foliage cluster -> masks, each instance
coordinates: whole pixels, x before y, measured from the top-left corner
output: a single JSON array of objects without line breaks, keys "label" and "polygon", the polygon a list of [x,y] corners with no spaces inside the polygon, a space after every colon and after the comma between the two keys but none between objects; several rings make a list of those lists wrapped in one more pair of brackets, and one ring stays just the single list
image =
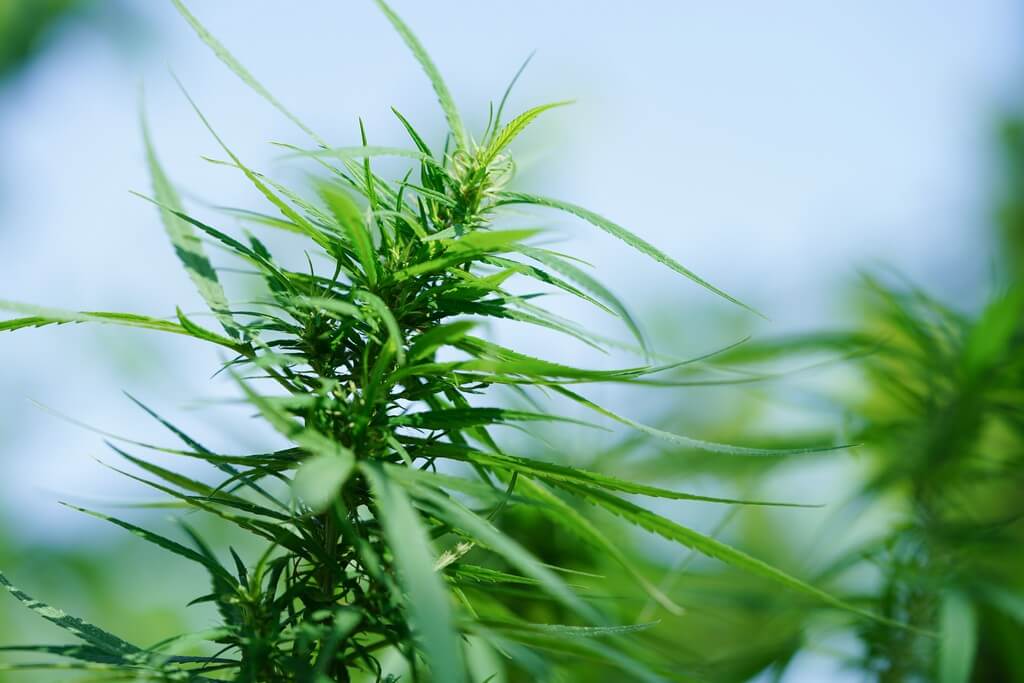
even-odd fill
[{"label": "foliage cluster", "polygon": [[[182,442],[179,447],[140,443],[110,435],[110,447],[131,466],[118,470],[186,509],[215,517],[264,544],[253,557],[213,547],[183,518],[181,541],[98,511],[84,510],[209,571],[211,587],[195,600],[216,605],[221,625],[149,645],[134,644],[34,599],[0,575],[0,582],[14,597],[83,642],[69,645],[11,647],[64,660],[11,663],[10,668],[82,669],[107,680],[306,682],[370,680],[486,681],[506,670],[533,680],[551,680],[571,660],[597,660],[636,680],[687,680],[667,651],[638,648],[630,636],[653,625],[620,608],[601,581],[539,560],[529,546],[544,539],[518,538],[502,529],[504,515],[524,510],[548,521],[614,562],[668,615],[680,610],[614,542],[591,508],[742,570],[818,603],[879,619],[753,557],[652,511],[638,502],[645,497],[735,505],[771,503],[704,496],[648,485],[508,451],[492,433],[497,426],[580,423],[555,411],[571,403],[611,422],[681,447],[736,458],[762,458],[821,450],[741,447],[703,441],[648,426],[596,404],[581,393],[587,384],[608,383],[667,385],[690,382],[673,374],[705,359],[647,361],[656,356],[625,306],[576,259],[538,244],[539,229],[519,226],[510,207],[540,207],[572,214],[718,295],[743,306],[628,230],[580,206],[508,189],[515,169],[507,147],[539,115],[564,103],[540,105],[504,121],[507,90],[479,138],[470,136],[437,69],[408,27],[381,1],[379,6],[431,79],[450,131],[441,150],[431,147],[403,115],[394,112],[411,139],[410,148],[371,147],[361,123],[358,146],[332,147],[287,110],[176,0],[184,19],[231,71],[313,138],[314,149],[288,148],[290,154],[319,165],[314,200],[246,166],[195,108],[227,158],[217,162],[237,170],[276,212],[231,211],[259,228],[283,231],[302,244],[302,258],[272,253],[254,233],[239,238],[185,211],[145,132],[152,195],[174,249],[221,329],[211,329],[180,310],[173,320],[126,313],[65,311],[0,301],[22,317],[0,322],[0,331],[78,322],[112,324],[182,335],[226,350],[225,369],[257,416],[290,443],[279,451],[242,454],[213,452],[145,405],[138,403]],[[530,326],[575,342],[603,349],[614,342],[538,306],[542,293],[567,293],[621,319],[645,362],[623,369],[585,369],[525,355],[478,334],[488,319]],[[262,283],[262,295],[246,301],[229,300],[205,248],[219,246]],[[380,155],[408,160],[412,168],[396,181],[377,175],[371,161]],[[153,458],[158,455],[209,464],[211,478],[194,478]],[[536,600],[558,605],[563,622],[534,621],[521,606]]]}]

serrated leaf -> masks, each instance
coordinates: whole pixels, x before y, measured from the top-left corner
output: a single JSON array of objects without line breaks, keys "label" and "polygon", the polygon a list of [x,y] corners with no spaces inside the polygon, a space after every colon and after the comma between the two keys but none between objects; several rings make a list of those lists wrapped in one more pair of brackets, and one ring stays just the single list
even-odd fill
[{"label": "serrated leaf", "polygon": [[171,0],[176,8],[202,41],[207,44],[218,58],[246,84],[317,142],[326,146],[316,133],[307,126],[286,108],[260,83],[250,73],[199,21],[186,7],[181,0]]},{"label": "serrated leaf", "polygon": [[614,311],[627,326],[645,353],[649,353],[650,349],[646,338],[633,316],[623,303],[608,289],[595,278],[565,259],[559,257],[545,250],[522,246],[520,250],[523,254],[538,261],[564,276],[595,297]]},{"label": "serrated leaf", "polygon": [[561,101],[534,107],[520,114],[514,118],[505,126],[496,132],[493,138],[479,158],[480,163],[485,166],[491,163],[512,141],[516,137],[534,120],[543,113],[554,108],[565,106],[572,103],[571,101]]},{"label": "serrated leaf", "polygon": [[128,656],[141,652],[141,649],[122,639],[76,617],[71,616],[60,610],[33,598],[12,584],[3,573],[0,573],[0,584],[14,597],[30,609],[52,623],[66,630],[82,640],[91,644],[103,651],[118,656]]},{"label": "serrated leaf", "polygon": [[512,422],[557,422],[593,426],[585,422],[564,417],[527,411],[482,407],[432,410],[411,413],[392,419],[391,424],[426,429],[464,429],[476,426]]},{"label": "serrated leaf", "polygon": [[179,259],[202,297],[230,337],[237,339],[241,337],[241,330],[231,316],[229,304],[216,272],[205,254],[202,243],[189,223],[179,218],[177,214],[184,211],[178,195],[159,162],[144,114],[140,114],[146,158],[151,178],[154,196],[159,203],[161,220]]},{"label": "serrated leaf", "polygon": [[634,524],[682,545],[708,557],[721,561],[736,568],[772,581],[815,600],[878,622],[891,625],[902,626],[840,600],[832,595],[720,541],[683,526],[616,496],[600,490],[591,489],[580,492],[581,498],[610,512]]},{"label": "serrated leaf", "polygon": [[696,450],[727,455],[760,457],[784,457],[824,452],[849,448],[847,445],[784,449],[772,449],[736,446],[698,439],[651,427],[615,413],[562,386],[551,386],[552,390],[596,412],[622,424],[660,439],[688,448]]},{"label": "serrated leaf", "polygon": [[73,311],[0,300],[0,309],[25,314],[29,317],[0,321],[0,331],[11,331],[28,327],[42,327],[47,325],[86,322],[108,324],[167,332],[191,337],[215,343],[235,351],[238,351],[238,342],[205,330],[199,335],[179,324],[164,320],[143,315],[114,312],[86,311]]},{"label": "serrated leaf", "polygon": [[26,645],[0,646],[0,651],[9,652],[28,652],[41,653],[96,663],[127,666],[134,663],[120,655],[112,653],[98,647],[80,644],[78,645]]},{"label": "serrated leaf", "polygon": [[446,117],[449,128],[455,139],[457,147],[464,150],[469,149],[469,140],[457,108],[451,95],[439,71],[418,39],[396,13],[382,0],[374,0],[378,6],[400,35],[427,75],[437,96]]},{"label": "serrated leaf", "polygon": [[234,581],[233,577],[219,564],[211,561],[208,557],[168,538],[111,516],[64,502],[64,506],[118,526],[143,539],[175,554],[204,566],[212,572],[222,574],[229,580]]},{"label": "serrated leaf", "polygon": [[698,495],[630,481],[578,467],[557,464],[530,458],[522,458],[499,452],[484,452],[456,444],[432,443],[407,439],[410,444],[415,443],[420,452],[433,456],[460,460],[512,472],[516,472],[540,479],[556,485],[560,482],[638,495],[660,498],[740,505],[788,507],[816,507],[811,505]]},{"label": "serrated leaf", "polygon": [[637,250],[719,296],[759,316],[764,317],[760,312],[711,284],[648,242],[621,226],[581,206],[555,199],[516,192],[500,192],[498,196],[498,204],[529,204],[557,209],[575,215],[617,238]]}]

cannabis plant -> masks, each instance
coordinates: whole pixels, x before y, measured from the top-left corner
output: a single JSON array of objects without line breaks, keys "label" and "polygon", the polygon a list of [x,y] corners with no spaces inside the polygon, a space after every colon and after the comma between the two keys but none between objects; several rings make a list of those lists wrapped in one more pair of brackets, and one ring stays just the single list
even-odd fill
[{"label": "cannabis plant", "polygon": [[[530,549],[539,539],[501,530],[507,510],[530,510],[619,564],[664,612],[681,609],[653,586],[581,505],[589,506],[835,608],[857,611],[807,583],[643,507],[638,496],[732,504],[755,503],[702,496],[637,483],[509,451],[494,433],[496,427],[581,423],[554,411],[569,404],[654,438],[728,457],[769,457],[793,452],[714,444],[659,430],[607,410],[584,396],[586,384],[671,382],[671,371],[689,361],[676,359],[618,369],[587,369],[536,358],[488,340],[480,331],[489,319],[530,326],[600,349],[611,341],[547,311],[536,302],[542,292],[564,292],[621,319],[641,356],[655,357],[629,311],[576,259],[537,244],[538,229],[518,226],[514,207],[534,206],[570,213],[735,304],[742,305],[625,228],[572,203],[510,190],[514,169],[508,146],[539,115],[564,103],[540,105],[504,121],[507,90],[480,136],[470,136],[437,69],[411,31],[382,1],[377,3],[427,73],[450,129],[442,147],[432,147],[402,114],[394,112],[412,142],[403,149],[370,146],[362,123],[357,146],[332,147],[279,103],[177,0],[175,7],[213,52],[248,85],[310,136],[312,149],[290,146],[287,152],[321,169],[311,197],[247,167],[195,108],[232,167],[263,196],[274,213],[234,212],[260,228],[283,231],[301,242],[302,256],[273,254],[255,234],[236,236],[185,211],[145,132],[153,202],[180,259],[220,330],[178,310],[173,319],[109,312],[74,312],[4,303],[24,316],[0,323],[3,330],[82,322],[112,324],[183,335],[224,350],[224,370],[255,414],[291,444],[277,451],[240,454],[211,451],[141,402],[182,444],[164,447],[110,436],[112,449],[133,467],[122,472],[194,512],[216,517],[263,544],[256,553],[212,546],[196,526],[183,520],[178,540],[96,511],[83,510],[208,571],[211,583],[196,599],[219,609],[220,626],[150,644],[134,644],[34,599],[0,575],[10,594],[82,642],[12,648],[65,659],[11,664],[15,668],[81,669],[114,680],[305,682],[372,680],[438,681],[499,680],[508,674],[549,681],[575,659],[597,660],[620,671],[616,679],[663,680],[685,677],[672,659],[638,651],[629,637],[657,620],[640,623],[596,580],[540,561]],[[261,282],[261,294],[243,301],[229,300],[205,248],[217,244]],[[141,456],[144,451],[206,463],[219,479],[194,478]],[[379,176],[371,163],[377,156],[398,156],[412,167],[397,180]],[[559,623],[535,620],[523,605],[542,600],[558,606]]]}]

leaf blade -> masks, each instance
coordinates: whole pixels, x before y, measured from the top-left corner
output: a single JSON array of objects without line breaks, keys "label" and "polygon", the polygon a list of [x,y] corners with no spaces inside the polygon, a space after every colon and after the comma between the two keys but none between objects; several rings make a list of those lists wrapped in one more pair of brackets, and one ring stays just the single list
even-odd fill
[{"label": "leaf blade", "polygon": [[237,340],[241,335],[241,331],[231,315],[228,301],[215,270],[208,259],[193,226],[175,215],[184,211],[180,198],[167,176],[158,159],[144,112],[140,112],[140,117],[146,160],[150,175],[153,192],[164,228],[180,261],[202,297],[228,334]]},{"label": "leaf blade", "polygon": [[172,0],[173,4],[181,15],[192,28],[200,39],[213,51],[217,58],[239,77],[242,81],[317,142],[326,146],[319,136],[275,98],[199,21],[188,9],[181,0]]},{"label": "leaf blade", "polygon": [[763,314],[708,282],[648,242],[621,226],[583,207],[560,200],[517,192],[499,192],[498,204],[530,204],[557,209],[577,216],[624,242],[635,249],[715,294],[763,318]]},{"label": "leaf blade", "polygon": [[378,6],[402,38],[421,66],[426,73],[438,98],[452,134],[459,149],[465,150],[469,148],[469,139],[453,98],[439,71],[418,39],[404,22],[390,7],[384,0],[374,0]]}]

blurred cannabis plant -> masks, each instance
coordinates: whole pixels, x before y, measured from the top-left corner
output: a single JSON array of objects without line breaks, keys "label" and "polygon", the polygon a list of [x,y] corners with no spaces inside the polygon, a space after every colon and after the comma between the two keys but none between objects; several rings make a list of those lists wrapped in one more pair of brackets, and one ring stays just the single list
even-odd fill
[{"label": "blurred cannabis plant", "polygon": [[[851,440],[861,445],[852,450],[844,496],[835,503],[818,533],[795,539],[766,512],[745,511],[734,541],[744,547],[771,546],[778,566],[799,567],[844,600],[882,613],[889,621],[860,621],[854,629],[824,618],[817,605],[778,595],[774,588],[728,569],[688,572],[668,597],[694,608],[670,623],[686,641],[699,643],[697,661],[706,660],[713,681],[743,681],[768,671],[782,681],[799,655],[826,652],[841,666],[870,682],[959,683],[1024,680],[1024,494],[1024,162],[1024,124],[1015,120],[1003,126],[1004,161],[996,213],[998,274],[986,299],[974,309],[959,310],[894,273],[866,275],[859,288],[858,326],[851,332],[816,333],[748,344],[717,356],[717,365],[735,371],[740,382],[775,378],[763,367],[816,357],[842,358],[852,374],[830,385],[826,413],[846,415]],[[686,457],[670,447],[635,470],[637,477],[663,476],[682,467],[729,482],[763,479],[785,461],[765,459],[723,462],[704,457]],[[735,634],[744,644],[734,648],[725,633]],[[750,417],[731,419],[750,429]],[[790,443],[800,441],[795,431],[787,435]],[[812,426],[808,438],[821,438]],[[828,637],[835,648],[822,647]]]},{"label": "blurred cannabis plant", "polygon": [[979,312],[962,314],[915,287],[868,281],[872,293],[869,326],[886,344],[866,365],[870,394],[858,407],[863,438],[875,451],[874,471],[861,496],[876,501],[896,492],[905,501],[902,519],[885,535],[856,553],[881,568],[882,580],[876,597],[880,611],[939,634],[933,640],[879,626],[861,626],[866,651],[861,665],[881,682],[924,680],[953,683],[1024,679],[1024,655],[1018,646],[1024,636],[1024,466],[1024,270],[1021,252],[1024,151],[1018,122],[1004,127],[1005,179],[997,218],[1002,255],[1001,280]]},{"label": "blurred cannabis plant", "polygon": [[[0,331],[74,322],[106,323],[185,335],[227,350],[226,368],[257,415],[292,443],[284,450],[240,455],[212,452],[146,406],[184,445],[167,447],[115,439],[114,450],[137,469],[123,473],[187,507],[222,519],[265,544],[262,552],[247,560],[232,548],[212,548],[193,527],[181,522],[187,544],[102,513],[84,510],[209,571],[212,587],[195,601],[215,603],[223,620],[217,628],[145,646],[134,644],[31,598],[0,575],[12,596],[83,642],[71,645],[10,648],[65,659],[11,664],[11,668],[82,669],[112,680],[303,682],[374,680],[438,681],[501,680],[507,668],[539,681],[557,677],[566,657],[596,660],[621,671],[616,677],[650,681],[682,678],[668,651],[663,658],[637,651],[628,636],[652,624],[612,619],[603,605],[615,597],[589,576],[586,588],[570,585],[571,571],[539,561],[529,547],[545,539],[515,539],[497,526],[505,510],[524,509],[552,521],[619,565],[665,612],[679,611],[578,506],[580,502],[833,607],[848,608],[834,597],[720,542],[653,513],[633,499],[642,496],[736,504],[751,502],[693,495],[505,452],[490,428],[502,425],[575,422],[541,405],[546,395],[676,445],[731,456],[772,456],[795,451],[737,447],[701,441],[646,426],[590,402],[577,389],[592,382],[638,383],[687,361],[594,371],[531,357],[476,335],[482,321],[498,319],[531,325],[601,349],[608,340],[537,306],[537,292],[515,294],[511,282],[529,283],[543,291],[560,290],[621,318],[644,354],[648,343],[624,306],[574,258],[533,244],[539,230],[497,225],[511,205],[546,207],[573,214],[722,297],[733,300],[625,228],[574,204],[508,190],[514,169],[507,147],[537,116],[563,103],[541,105],[503,122],[507,91],[479,139],[470,136],[438,71],[410,30],[383,2],[377,2],[430,78],[447,120],[450,136],[436,153],[401,114],[394,112],[413,143],[409,150],[369,146],[363,126],[359,146],[333,148],[279,104],[177,0],[175,6],[204,42],[247,84],[310,135],[316,147],[289,151],[318,164],[324,174],[312,201],[244,165],[198,112],[233,166],[279,214],[242,213],[255,224],[301,237],[308,252],[300,268],[289,267],[254,235],[237,238],[186,212],[145,134],[155,204],[179,258],[222,329],[206,328],[179,310],[174,320],[122,313],[60,311],[4,302],[22,317],[0,323]],[[204,249],[204,242],[216,243],[260,276],[266,292],[256,300],[231,304]],[[223,475],[213,484],[142,459],[139,448],[208,463]],[[509,593],[559,604],[562,623],[537,623],[519,613]],[[370,160],[375,156],[399,156],[415,166],[397,181],[376,175]],[[495,407],[495,388],[505,387],[536,408]]]}]

